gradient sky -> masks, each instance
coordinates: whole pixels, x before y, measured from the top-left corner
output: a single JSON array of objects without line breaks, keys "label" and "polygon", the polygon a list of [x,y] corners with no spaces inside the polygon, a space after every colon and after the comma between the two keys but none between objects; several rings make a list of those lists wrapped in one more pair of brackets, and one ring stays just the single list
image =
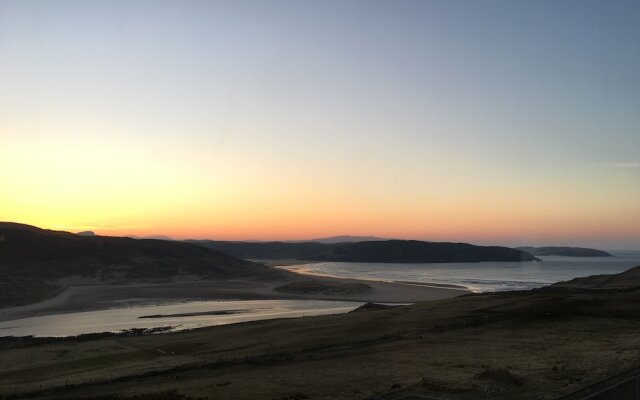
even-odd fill
[{"label": "gradient sky", "polygon": [[640,248],[640,1],[454,1],[59,1],[0,0],[0,219],[74,231],[88,229],[108,235],[167,235],[177,238],[252,239],[295,239],[342,234],[506,244],[575,244],[611,248]]}]

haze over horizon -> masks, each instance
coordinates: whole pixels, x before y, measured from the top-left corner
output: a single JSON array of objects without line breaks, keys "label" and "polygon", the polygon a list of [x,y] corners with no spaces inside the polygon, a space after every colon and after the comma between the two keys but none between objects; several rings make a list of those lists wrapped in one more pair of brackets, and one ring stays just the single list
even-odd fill
[{"label": "haze over horizon", "polygon": [[271,2],[35,1],[0,1],[0,219],[52,229],[91,230],[104,235],[167,235],[176,239],[290,240],[349,235],[510,245],[577,245],[609,249],[640,249],[640,25],[639,1],[523,2],[497,1],[375,1]]}]

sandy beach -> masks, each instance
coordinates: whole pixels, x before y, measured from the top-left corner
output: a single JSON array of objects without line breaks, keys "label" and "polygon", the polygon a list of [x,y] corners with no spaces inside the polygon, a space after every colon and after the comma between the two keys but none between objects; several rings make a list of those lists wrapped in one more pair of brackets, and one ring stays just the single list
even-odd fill
[{"label": "sandy beach", "polygon": [[[465,289],[418,285],[406,282],[399,283],[311,276],[291,274],[291,279],[284,281],[220,280],[197,280],[186,282],[115,284],[98,283],[84,284],[70,284],[57,296],[37,303],[16,307],[0,309],[0,321],[5,321],[51,314],[98,310],[144,304],[159,304],[180,301],[207,300],[247,300],[292,299],[327,300],[391,303],[408,303],[449,298],[468,293]],[[275,289],[290,282],[310,282],[333,285],[358,283],[368,285],[371,289],[362,293],[285,293]]]}]

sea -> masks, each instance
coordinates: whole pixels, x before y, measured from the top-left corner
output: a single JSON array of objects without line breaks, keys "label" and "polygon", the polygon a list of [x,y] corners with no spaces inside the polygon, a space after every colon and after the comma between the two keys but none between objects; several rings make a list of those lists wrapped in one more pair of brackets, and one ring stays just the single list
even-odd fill
[{"label": "sea", "polygon": [[[223,301],[186,301],[171,303],[132,304],[112,309],[40,316],[0,322],[0,337],[11,336],[73,336],[83,334],[103,332],[121,332],[133,329],[153,329],[163,328],[173,331],[267,319],[346,313],[364,304],[357,302],[307,300],[227,300]],[[618,273],[640,265],[640,251],[612,252],[613,257],[543,257],[542,261],[520,262],[443,263],[431,264],[363,263],[321,262],[277,267],[307,274],[369,280],[412,282],[423,284],[450,285],[462,286],[474,292],[484,292],[531,289],[583,276]]]},{"label": "sea", "polygon": [[636,266],[640,266],[640,251],[609,251],[614,257],[571,257],[551,256],[541,257],[542,261],[518,262],[439,263],[365,263],[343,262],[321,262],[278,267],[300,273],[325,276],[371,280],[394,281],[441,284],[462,286],[474,292],[483,292],[521,290],[536,288],[578,277],[594,275],[619,273]]}]

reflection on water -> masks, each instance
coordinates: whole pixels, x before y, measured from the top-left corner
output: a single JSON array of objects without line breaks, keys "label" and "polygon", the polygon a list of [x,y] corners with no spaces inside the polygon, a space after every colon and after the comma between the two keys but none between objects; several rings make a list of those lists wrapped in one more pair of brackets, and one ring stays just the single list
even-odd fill
[{"label": "reflection on water", "polygon": [[543,286],[553,283],[591,275],[604,274],[615,274],[640,265],[640,252],[614,252],[615,257],[563,257],[555,256],[543,257],[543,262],[492,262],[470,263],[368,263],[326,262],[279,267],[302,273],[340,277],[376,280],[425,282],[443,284],[452,284],[464,286],[475,292],[482,292],[506,290],[524,290]]},{"label": "reflection on water", "polygon": [[0,322],[0,336],[70,336],[89,333],[113,332],[137,328],[173,327],[173,331],[257,320],[346,313],[363,304],[354,302],[309,300],[254,300],[252,301],[209,301],[187,302],[175,304],[150,305],[95,311],[51,315]]}]

